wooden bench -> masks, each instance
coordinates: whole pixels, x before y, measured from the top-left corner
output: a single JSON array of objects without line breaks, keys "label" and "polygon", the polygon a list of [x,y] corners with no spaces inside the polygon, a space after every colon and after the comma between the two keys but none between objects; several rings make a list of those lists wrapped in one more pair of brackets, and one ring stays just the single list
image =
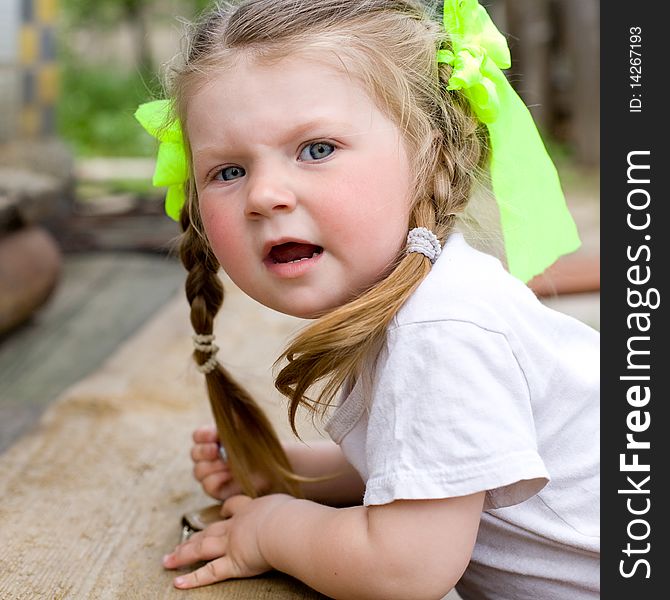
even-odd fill
[{"label": "wooden bench", "polygon": [[[181,533],[181,514],[211,504],[192,477],[189,454],[191,430],[211,420],[202,377],[190,363],[191,337],[186,301],[179,295],[124,345],[99,369],[64,392],[43,416],[39,426],[0,456],[0,529],[3,538],[0,553],[0,597],[41,599],[172,598],[265,599],[314,599],[324,597],[290,577],[274,573],[251,579],[226,582],[186,593],[171,586],[176,573],[162,569],[161,556],[175,547]],[[264,396],[272,389],[269,368],[285,336],[296,326],[296,321],[261,308],[230,287],[218,332],[221,355],[255,395]],[[284,437],[289,437],[284,406],[274,396],[266,406]],[[265,342],[260,348],[247,333],[250,320],[275,336],[276,344]],[[316,435],[303,428],[307,439]]]}]

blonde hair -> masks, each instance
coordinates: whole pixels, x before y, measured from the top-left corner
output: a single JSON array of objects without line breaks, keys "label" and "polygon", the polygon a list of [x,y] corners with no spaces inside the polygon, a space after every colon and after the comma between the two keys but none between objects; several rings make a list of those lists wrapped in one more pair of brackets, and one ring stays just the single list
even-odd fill
[{"label": "blonde hair", "polygon": [[[361,84],[376,104],[402,131],[415,176],[409,228],[423,225],[444,241],[453,228],[455,217],[464,210],[486,155],[486,129],[476,120],[462,94],[445,90],[452,67],[436,62],[436,51],[449,43],[441,25],[427,14],[425,7],[413,0],[243,0],[215,7],[192,31],[182,66],[174,70],[170,84],[176,110],[188,139],[187,105],[190,95],[212,72],[220,70],[243,54],[257,60],[272,61],[303,51],[331,53]],[[429,272],[432,264],[423,254],[399,254],[389,274],[353,300],[316,319],[292,340],[274,366],[284,365],[276,376],[275,387],[289,398],[289,420],[296,436],[295,413],[300,405],[322,415],[342,385],[359,374],[364,361],[377,352],[392,318]],[[206,377],[211,404],[221,439],[225,441],[233,473],[247,494],[256,495],[249,474],[260,472],[271,485],[269,491],[286,491],[298,496],[300,477],[294,475],[269,422],[253,400],[220,365]],[[211,334],[214,317],[223,302],[223,287],[217,275],[219,266],[203,234],[194,185],[188,184],[188,206],[182,212],[181,258],[188,273],[186,288],[193,328],[197,334]],[[196,350],[193,355],[198,365],[206,362],[210,355]],[[307,396],[317,383],[320,388],[315,400]]]}]

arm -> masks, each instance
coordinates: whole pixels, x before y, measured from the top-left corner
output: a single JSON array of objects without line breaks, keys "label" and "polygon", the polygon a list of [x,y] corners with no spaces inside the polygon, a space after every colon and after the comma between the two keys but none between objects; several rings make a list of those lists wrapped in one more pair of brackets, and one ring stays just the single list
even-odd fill
[{"label": "arm", "polygon": [[[320,482],[302,484],[302,490],[305,497],[318,502],[340,506],[345,505],[361,504],[364,491],[364,485],[357,472],[345,459],[338,445],[329,441],[318,441],[307,444],[296,441],[282,443],[295,474],[311,477],[318,477],[339,474],[337,477]],[[200,483],[207,494],[216,499],[223,500],[234,495],[241,493],[241,487],[233,480],[229,465],[220,459],[217,446],[218,436],[215,426],[204,426],[194,431],[191,455],[194,465],[194,476]],[[254,477],[254,481],[257,489],[262,493],[267,493],[267,484],[262,478]]]},{"label": "arm", "polygon": [[296,442],[287,442],[283,444],[292,467],[297,474],[309,477],[317,477],[328,475],[339,474],[338,476],[321,482],[309,483],[302,483],[301,488],[306,499],[321,503],[336,506],[348,506],[362,503],[365,486],[358,473],[345,458],[339,446],[332,441],[317,441],[307,444]]},{"label": "arm", "polygon": [[398,501],[385,505],[369,507],[333,508],[281,494],[274,494],[255,499],[236,495],[223,504],[222,515],[227,518],[198,533],[163,559],[164,567],[173,569],[204,560],[211,562],[193,572],[176,578],[175,585],[184,590],[231,578],[250,577],[274,568],[290,574],[330,597],[348,600],[436,600],[443,597],[457,582],[468,564],[475,541],[485,494],[481,493],[449,499]]},{"label": "arm", "polygon": [[268,517],[260,531],[259,546],[264,557],[273,567],[296,577],[316,589],[334,598],[385,599],[440,598],[453,588],[468,564],[476,538],[484,496],[483,492],[468,496],[436,500],[398,501],[381,506],[332,509],[301,500],[295,500],[278,506]]}]

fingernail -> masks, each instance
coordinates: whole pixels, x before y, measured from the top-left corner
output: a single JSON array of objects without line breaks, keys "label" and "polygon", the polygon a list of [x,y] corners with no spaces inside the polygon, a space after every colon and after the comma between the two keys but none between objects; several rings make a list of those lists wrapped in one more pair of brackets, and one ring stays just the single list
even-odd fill
[{"label": "fingernail", "polygon": [[169,560],[171,555],[169,554],[167,554],[163,556],[162,561],[164,565],[167,564]]},{"label": "fingernail", "polygon": [[174,583],[176,586],[180,586],[184,584],[185,583],[185,579],[182,577],[177,577],[176,579],[175,577]]}]

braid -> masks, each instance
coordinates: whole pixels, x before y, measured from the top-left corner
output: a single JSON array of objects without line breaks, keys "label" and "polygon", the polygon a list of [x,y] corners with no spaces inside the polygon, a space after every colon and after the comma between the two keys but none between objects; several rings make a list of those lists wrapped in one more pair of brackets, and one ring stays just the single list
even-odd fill
[{"label": "braid", "polygon": [[[187,298],[191,307],[190,317],[193,328],[197,334],[211,334],[213,329],[213,320],[222,305],[224,293],[222,284],[217,274],[219,266],[214,256],[207,251],[200,237],[191,226],[187,211],[182,211],[182,226],[184,233],[180,248],[181,260],[188,273],[185,286]],[[208,357],[202,352],[196,352],[195,360],[200,366]]]},{"label": "braid", "polygon": [[[297,482],[305,480],[293,474],[287,458],[269,420],[250,395],[217,363],[216,368],[206,375],[208,393],[220,440],[225,444],[234,478],[241,486],[245,494],[255,497],[258,493],[252,482],[251,475],[261,475],[270,485],[268,492],[284,492],[296,496],[301,496]],[[192,222],[187,208],[181,215],[181,223],[183,231],[180,247],[181,260],[188,272],[186,283],[186,294],[191,308],[190,319],[196,334],[207,335],[212,334],[214,317],[223,303],[223,287],[218,275],[219,264]],[[193,355],[198,366],[204,364],[211,355],[196,349]]]}]

